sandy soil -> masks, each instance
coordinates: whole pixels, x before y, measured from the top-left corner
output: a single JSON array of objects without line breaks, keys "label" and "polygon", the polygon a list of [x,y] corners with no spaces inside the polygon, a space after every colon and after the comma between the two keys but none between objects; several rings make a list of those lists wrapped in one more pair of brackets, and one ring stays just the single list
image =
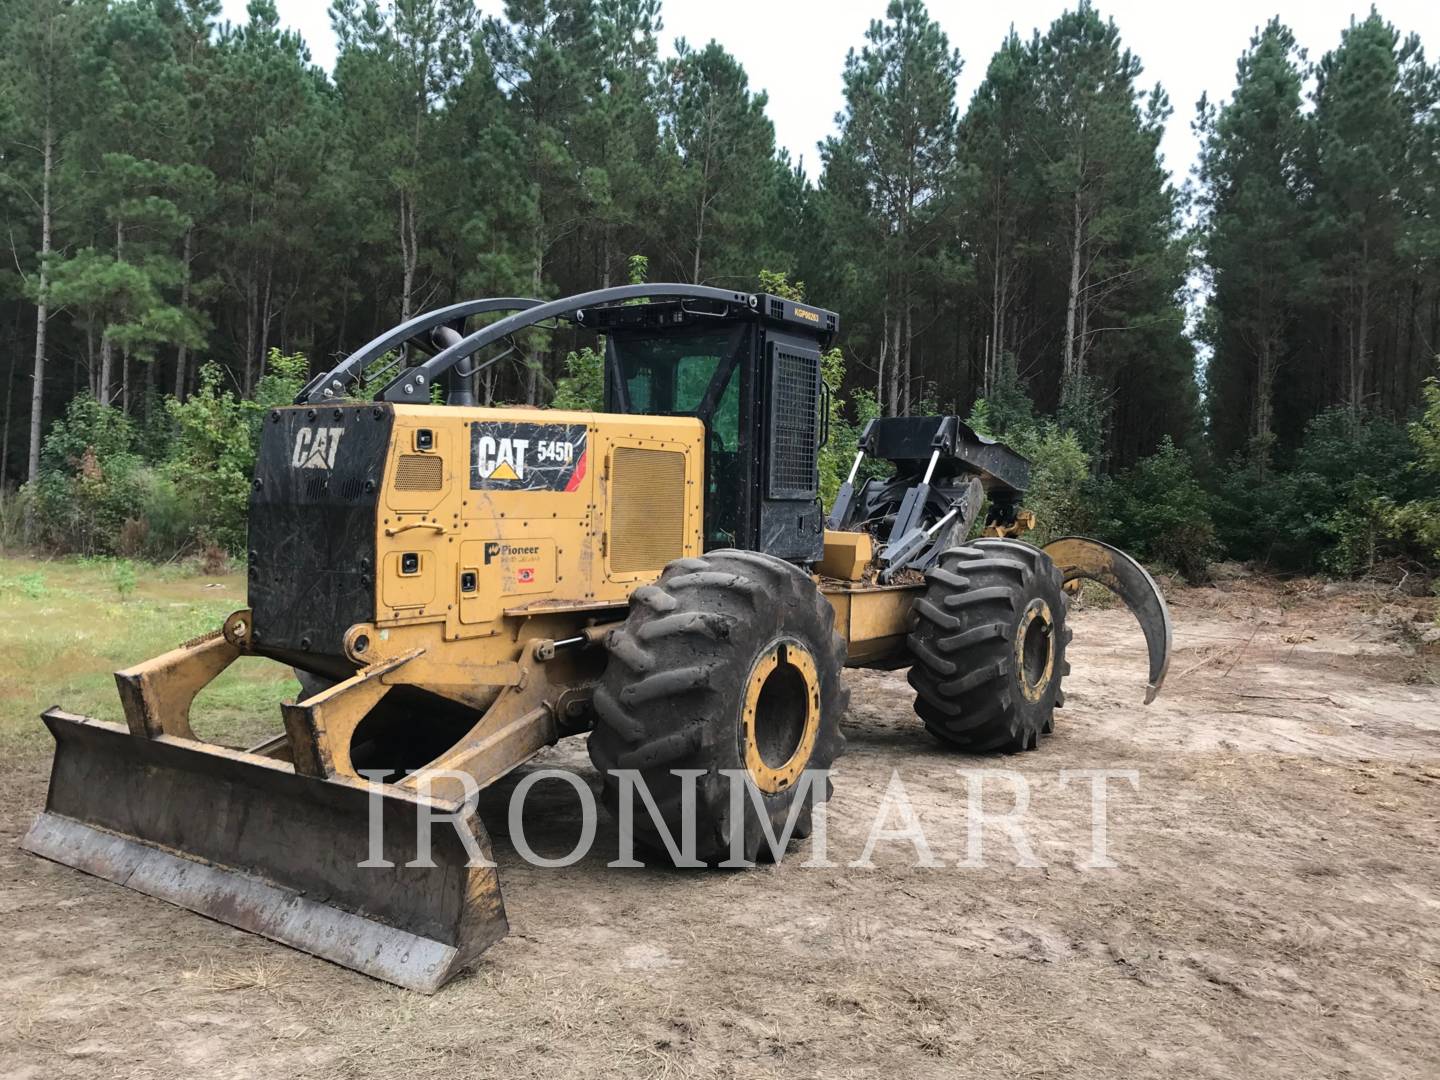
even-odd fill
[{"label": "sandy soil", "polygon": [[[881,843],[871,869],[803,867],[804,845],[782,864],[741,873],[609,869],[615,829],[603,818],[596,853],[568,870],[536,870],[517,859],[505,833],[503,790],[488,803],[513,932],[468,975],[434,998],[406,993],[17,851],[15,845],[44,796],[45,762],[36,756],[8,764],[0,789],[0,911],[7,941],[0,1012],[0,1076],[601,1076],[1427,1077],[1440,1075],[1440,687],[1440,658],[1416,649],[1434,605],[1355,589],[1242,581],[1175,594],[1176,649],[1166,693],[1150,708],[1140,705],[1144,666],[1138,629],[1118,608],[1078,611],[1066,708],[1041,752],[988,760],[958,756],[935,745],[912,718],[903,673],[853,673],[849,741],[828,820],[828,854],[839,864],[858,858],[893,770],[899,773],[942,868],[918,868],[908,844]],[[986,868],[957,868],[965,852],[966,767],[1014,769],[1032,786],[1026,833],[1042,868],[1019,869],[1004,835],[985,834]],[[1111,869],[1090,870],[1091,801],[1087,783],[1061,784],[1061,768],[1135,769],[1140,787],[1115,784],[1108,815]],[[552,783],[535,789],[527,818],[529,840],[542,853],[559,854],[578,833],[572,792]],[[536,763],[590,770],[582,745],[572,739]],[[1009,782],[986,786],[986,809],[1007,809]]]}]

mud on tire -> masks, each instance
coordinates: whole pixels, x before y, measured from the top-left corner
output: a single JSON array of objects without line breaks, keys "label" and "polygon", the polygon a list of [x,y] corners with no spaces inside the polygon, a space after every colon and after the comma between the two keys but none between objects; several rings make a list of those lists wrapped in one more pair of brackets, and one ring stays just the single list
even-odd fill
[{"label": "mud on tire", "polygon": [[[681,782],[670,770],[704,769],[696,781],[696,858],[711,863],[730,858],[732,832],[742,829],[744,857],[753,861],[766,845],[752,790],[743,801],[743,819],[731,821],[730,781],[720,770],[747,770],[747,782],[759,793],[774,836],[780,835],[801,785],[793,782],[800,769],[828,769],[844,748],[839,723],[849,698],[840,678],[846,646],[833,628],[833,610],[810,578],[797,567],[760,553],[722,550],[670,563],[657,583],[634,591],[629,618],[608,638],[609,662],[595,695],[596,725],[589,739],[589,754],[602,779],[605,804],[617,818],[622,789],[613,770],[638,769],[677,845],[681,839]],[[653,852],[667,851],[642,799],[629,791],[636,841]],[[809,835],[811,796],[806,792],[794,835]],[[817,797],[829,798],[829,780]]]},{"label": "mud on tire", "polygon": [[926,573],[927,587],[912,609],[909,648],[914,661],[908,679],[917,692],[914,709],[930,732],[945,742],[974,752],[1036,749],[1040,735],[1053,731],[1053,710],[1064,703],[1060,680],[1070,671],[1064,654],[1072,633],[1065,625],[1066,608],[1060,571],[1040,549],[1018,540],[986,538],[944,552],[937,566]]}]

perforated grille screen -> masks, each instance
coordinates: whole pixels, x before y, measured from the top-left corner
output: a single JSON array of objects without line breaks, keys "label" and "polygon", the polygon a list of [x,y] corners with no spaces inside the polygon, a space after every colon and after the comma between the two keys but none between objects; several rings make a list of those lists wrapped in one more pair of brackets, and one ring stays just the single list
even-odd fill
[{"label": "perforated grille screen", "polygon": [[443,460],[438,456],[430,454],[401,454],[398,460],[394,487],[399,491],[439,491],[443,486]]},{"label": "perforated grille screen", "polygon": [[817,491],[819,352],[771,343],[771,386],[772,402],[771,439],[767,491],[770,498],[813,498]]},{"label": "perforated grille screen", "polygon": [[608,555],[611,571],[624,573],[663,568],[670,561],[684,555],[685,479],[685,455],[677,452],[618,446],[613,452],[613,477],[611,487],[611,521]]}]

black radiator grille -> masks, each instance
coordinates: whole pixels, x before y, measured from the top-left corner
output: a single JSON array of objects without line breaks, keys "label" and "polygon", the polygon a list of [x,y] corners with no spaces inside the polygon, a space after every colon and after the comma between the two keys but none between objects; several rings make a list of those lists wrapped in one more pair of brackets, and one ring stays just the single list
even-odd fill
[{"label": "black radiator grille", "polygon": [[772,420],[767,494],[770,498],[807,499],[816,497],[818,482],[817,466],[818,444],[819,352],[771,343],[771,384]]}]

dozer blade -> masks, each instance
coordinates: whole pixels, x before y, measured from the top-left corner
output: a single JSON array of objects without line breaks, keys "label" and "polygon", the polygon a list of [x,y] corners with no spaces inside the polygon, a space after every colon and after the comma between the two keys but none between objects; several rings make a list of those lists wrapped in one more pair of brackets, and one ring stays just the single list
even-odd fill
[{"label": "dozer blade", "polygon": [[[167,735],[139,737],[118,726],[52,709],[42,716],[57,743],[46,806],[21,844],[26,850],[404,987],[432,993],[508,930],[494,865],[469,865],[468,844],[490,861],[489,839],[472,806],[427,798],[392,787],[298,775],[287,762]],[[439,818],[431,834],[430,866],[407,866],[416,856],[417,818],[425,812],[458,814],[458,828]],[[378,817],[384,856],[394,865],[360,865],[371,858],[370,823]]]},{"label": "dozer blade", "polygon": [[1043,549],[1061,571],[1065,582],[1083,578],[1097,582],[1116,594],[1137,619],[1146,639],[1149,662],[1149,679],[1145,699],[1147,705],[1159,694],[1167,672],[1172,639],[1172,626],[1167,604],[1157,584],[1149,573],[1133,558],[1117,548],[1096,540],[1074,536],[1055,539]]}]

